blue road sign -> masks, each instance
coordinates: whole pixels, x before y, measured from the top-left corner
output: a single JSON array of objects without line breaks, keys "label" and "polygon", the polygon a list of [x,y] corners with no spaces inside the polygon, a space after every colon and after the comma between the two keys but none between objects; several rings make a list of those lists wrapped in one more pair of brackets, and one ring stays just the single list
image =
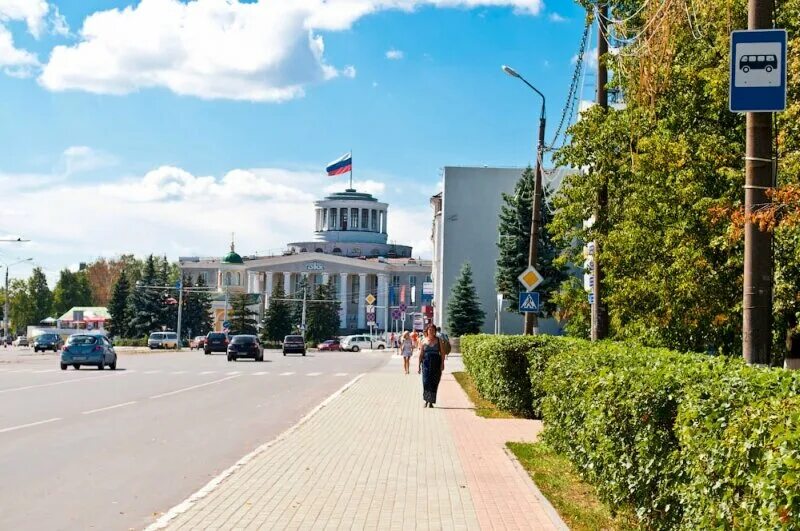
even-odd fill
[{"label": "blue road sign", "polygon": [[230,321],[224,321],[223,323],[223,327],[227,329],[229,329],[231,325]]},{"label": "blue road sign", "polygon": [[730,110],[734,112],[768,112],[783,111],[786,106],[786,85],[787,69],[786,64],[787,34],[785,29],[773,29],[769,30],[750,30],[732,31],[730,41]]},{"label": "blue road sign", "polygon": [[538,312],[540,308],[540,300],[538,292],[519,292],[519,312],[523,313],[532,312]]}]

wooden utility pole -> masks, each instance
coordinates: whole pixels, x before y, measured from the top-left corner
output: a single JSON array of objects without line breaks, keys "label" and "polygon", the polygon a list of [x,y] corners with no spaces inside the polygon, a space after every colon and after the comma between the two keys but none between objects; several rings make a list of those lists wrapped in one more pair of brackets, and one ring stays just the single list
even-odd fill
[{"label": "wooden utility pole", "polygon": [[[766,364],[770,362],[772,311],[772,273],[773,266],[772,235],[767,231],[761,231],[757,225],[747,220],[747,214],[770,202],[765,191],[773,185],[772,136],[772,114],[768,112],[748,112],[746,116],[745,235],[744,279],[743,294],[743,357],[749,364]],[[768,29],[772,27],[772,3],[761,0],[748,0],[748,30]]]},{"label": "wooden utility pole", "polygon": [[[602,288],[604,276],[600,261],[600,243],[599,238],[595,237],[592,259],[593,269],[593,303],[591,309],[591,340],[596,341],[606,338],[608,334],[608,320],[607,309],[602,297]],[[604,57],[608,52],[607,31],[608,7],[605,1],[598,3],[598,62],[596,102],[606,113],[608,106],[608,96],[607,87],[608,75]],[[601,183],[598,189],[594,224],[595,234],[604,235],[607,229],[606,225],[608,202],[608,188],[606,175],[601,175]]]}]

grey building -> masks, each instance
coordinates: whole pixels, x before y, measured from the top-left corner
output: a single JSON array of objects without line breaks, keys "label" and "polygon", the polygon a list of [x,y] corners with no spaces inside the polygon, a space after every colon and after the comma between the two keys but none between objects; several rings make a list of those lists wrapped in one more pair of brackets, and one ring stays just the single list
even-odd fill
[{"label": "grey building", "polygon": [[[525,168],[454,167],[449,165],[443,169],[443,191],[430,199],[434,214],[432,236],[434,251],[433,255],[432,274],[434,281],[434,322],[447,326],[447,303],[462,266],[467,261],[471,265],[477,294],[486,316],[481,331],[485,333],[494,333],[497,314],[497,294],[495,281],[496,263],[499,256],[498,241],[499,216],[502,205],[502,192],[512,194]],[[500,314],[501,333],[518,334],[523,331],[523,319],[521,315],[503,310]],[[561,330],[554,319],[540,319],[539,328],[541,333],[558,334]],[[547,187],[553,189],[559,186],[564,172],[558,170],[547,172],[544,180]],[[504,301],[504,309],[510,304],[516,305],[517,301]]]}]

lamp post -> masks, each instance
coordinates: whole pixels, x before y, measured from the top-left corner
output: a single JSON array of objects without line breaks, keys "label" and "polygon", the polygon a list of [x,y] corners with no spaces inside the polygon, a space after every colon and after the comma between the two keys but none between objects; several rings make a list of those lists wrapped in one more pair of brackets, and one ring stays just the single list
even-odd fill
[{"label": "lamp post", "polygon": [[29,262],[33,260],[33,258],[26,258],[10,264],[2,264],[6,266],[5,280],[4,315],[4,322],[3,320],[4,330],[4,337],[9,335],[9,311],[10,313],[9,304],[9,267],[15,265],[25,262]]},{"label": "lamp post", "polygon": [[[511,67],[503,65],[502,70],[510,76],[519,79],[542,98],[542,104],[540,113],[534,191],[533,197],[531,227],[529,245],[528,265],[536,267],[538,259],[538,241],[542,223],[541,214],[542,192],[542,162],[544,149],[546,116],[545,109],[546,99],[543,93],[536,88]],[[530,335],[538,332],[538,316],[536,312],[527,312],[524,316],[524,334]]]}]

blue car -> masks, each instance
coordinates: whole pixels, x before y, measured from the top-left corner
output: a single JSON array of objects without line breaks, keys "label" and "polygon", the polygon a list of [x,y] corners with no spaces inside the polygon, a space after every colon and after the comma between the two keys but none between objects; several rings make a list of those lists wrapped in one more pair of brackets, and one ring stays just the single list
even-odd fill
[{"label": "blue car", "polygon": [[65,371],[70,364],[77,370],[83,365],[92,365],[102,370],[107,366],[112,370],[116,370],[117,360],[117,356],[112,344],[106,337],[101,335],[81,334],[76,334],[69,337],[66,344],[62,350],[60,368]]}]

